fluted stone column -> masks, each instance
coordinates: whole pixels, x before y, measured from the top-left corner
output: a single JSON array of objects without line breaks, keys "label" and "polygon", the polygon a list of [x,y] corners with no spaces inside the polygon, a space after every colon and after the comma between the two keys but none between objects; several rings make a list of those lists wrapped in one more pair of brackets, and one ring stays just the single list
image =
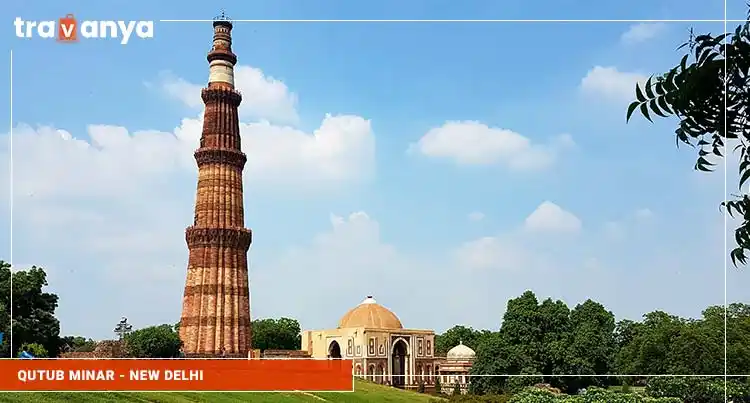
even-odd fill
[{"label": "fluted stone column", "polygon": [[213,46],[207,57],[210,67],[208,86],[201,93],[205,108],[203,128],[199,148],[194,154],[199,169],[194,224],[186,229],[186,239],[189,251],[189,258],[180,327],[180,336],[183,342],[183,350],[186,356],[203,356],[218,355],[246,357],[251,348],[251,327],[247,254],[252,238],[252,232],[244,226],[242,171],[246,162],[246,156],[241,150],[238,113],[241,97],[234,87],[234,66],[238,60],[231,49],[231,21],[220,20],[213,22],[214,30]]}]

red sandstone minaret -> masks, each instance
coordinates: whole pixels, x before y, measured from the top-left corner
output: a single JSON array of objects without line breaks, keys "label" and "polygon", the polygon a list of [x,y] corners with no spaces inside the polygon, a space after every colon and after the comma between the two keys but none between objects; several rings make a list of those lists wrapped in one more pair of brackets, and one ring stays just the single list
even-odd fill
[{"label": "red sandstone minaret", "polygon": [[242,171],[246,162],[246,155],[241,151],[238,112],[242,96],[234,88],[234,69],[237,59],[231,48],[231,22],[223,18],[214,21],[213,46],[207,57],[210,69],[208,86],[201,93],[205,108],[203,128],[199,148],[194,155],[199,169],[194,224],[186,229],[186,239],[189,251],[189,258],[180,327],[180,336],[184,344],[183,351],[187,357],[218,355],[247,357],[251,347],[251,328],[247,256],[251,240],[251,231],[244,226]]}]

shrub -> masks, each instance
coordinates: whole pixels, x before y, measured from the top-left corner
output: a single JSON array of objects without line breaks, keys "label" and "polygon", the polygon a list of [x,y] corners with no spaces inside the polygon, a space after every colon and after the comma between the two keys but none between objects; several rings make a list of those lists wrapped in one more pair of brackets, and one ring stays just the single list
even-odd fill
[{"label": "shrub", "polygon": [[587,388],[586,392],[580,395],[573,396],[562,394],[556,394],[547,390],[532,387],[525,389],[512,397],[507,403],[683,403],[682,399],[671,397],[663,397],[657,398],[645,396],[638,394],[633,394],[611,391],[596,387]]},{"label": "shrub", "polygon": [[[697,377],[659,377],[650,379],[649,380],[646,387],[646,392],[648,396],[657,397],[676,397],[689,403],[725,403],[725,387],[723,378]],[[750,403],[750,385],[735,379],[727,379],[727,400],[737,403]]]},{"label": "shrub", "polygon": [[[497,395],[493,394],[483,395],[473,395],[469,394],[463,395],[454,395],[449,396],[447,400],[452,403],[507,403],[511,396],[509,395]],[[435,399],[430,402],[440,402],[438,401],[446,402],[443,400],[439,400]]]},{"label": "shrub", "polygon": [[543,382],[543,378],[537,375],[530,375],[528,376],[518,376],[510,377],[505,381],[504,390],[508,393],[515,393],[523,390],[529,387],[539,384]]},{"label": "shrub", "polygon": [[36,358],[48,358],[49,356],[48,352],[45,347],[40,344],[36,343],[26,343],[21,346],[21,351],[19,351],[19,358],[22,351],[26,351],[27,352]]},{"label": "shrub", "polygon": [[136,330],[125,337],[125,343],[130,356],[140,358],[171,358],[179,356],[182,343],[177,333],[175,333],[172,325],[159,325]]}]

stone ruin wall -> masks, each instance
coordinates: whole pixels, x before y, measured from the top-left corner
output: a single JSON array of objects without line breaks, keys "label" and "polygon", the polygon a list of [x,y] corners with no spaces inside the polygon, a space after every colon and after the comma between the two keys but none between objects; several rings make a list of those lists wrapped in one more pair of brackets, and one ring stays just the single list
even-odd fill
[{"label": "stone ruin wall", "polygon": [[94,351],[88,352],[68,352],[60,354],[60,358],[74,358],[78,359],[85,358],[91,359],[92,358],[122,358],[127,357],[124,344],[123,342],[115,340],[106,340],[97,343]]}]

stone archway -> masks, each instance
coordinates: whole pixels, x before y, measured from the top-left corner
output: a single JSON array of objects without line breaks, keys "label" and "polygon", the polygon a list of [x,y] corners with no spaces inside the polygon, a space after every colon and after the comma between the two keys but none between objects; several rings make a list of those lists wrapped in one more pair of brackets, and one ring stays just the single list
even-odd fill
[{"label": "stone archway", "polygon": [[406,343],[403,339],[399,339],[393,344],[392,355],[392,366],[391,371],[392,385],[396,387],[403,387],[406,383],[406,374],[408,355],[408,348]]},{"label": "stone archway", "polygon": [[332,341],[328,349],[328,358],[340,359],[342,358],[341,353],[341,349],[339,343],[336,341]]}]

